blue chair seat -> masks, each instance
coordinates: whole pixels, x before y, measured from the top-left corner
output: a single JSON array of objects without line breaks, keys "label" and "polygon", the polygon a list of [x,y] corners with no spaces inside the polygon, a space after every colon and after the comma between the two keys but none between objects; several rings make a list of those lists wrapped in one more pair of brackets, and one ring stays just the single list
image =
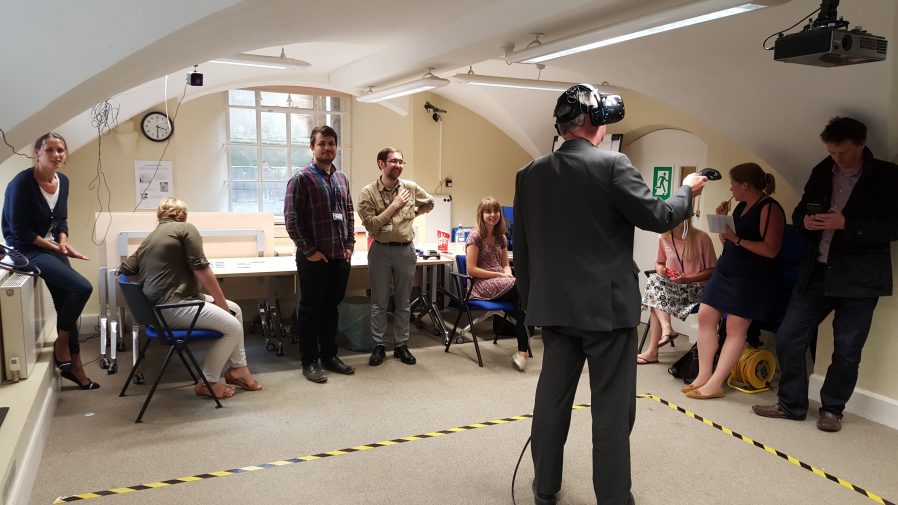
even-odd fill
[{"label": "blue chair seat", "polygon": [[[479,366],[483,368],[483,362],[475,329],[475,325],[489,316],[496,313],[515,314],[516,310],[515,303],[508,301],[480,300],[470,299],[471,291],[473,287],[472,278],[466,274],[466,255],[456,255],[456,272],[451,272],[456,288],[456,294],[448,293],[451,298],[448,306],[458,311],[454,326],[446,340],[445,352],[448,352],[458,329],[462,314],[467,314],[468,322],[468,328],[472,337]],[[482,311],[483,313],[477,318],[473,318],[472,311]],[[499,339],[497,334],[495,342]]]},{"label": "blue chair seat", "polygon": [[[194,327],[206,302],[197,300],[173,304],[163,304],[153,305],[145,295],[140,284],[129,280],[127,276],[119,275],[119,284],[133,318],[133,324],[144,327],[147,338],[139,353],[138,358],[123,386],[119,396],[125,396],[127,390],[146,356],[146,349],[153,340],[170,347],[160,370],[143,404],[135,422],[140,423],[147,408],[173,355],[177,354],[196,385],[201,380],[212,396],[218,409],[222,406],[218,398],[214,394],[211,386],[203,374],[202,370],[187,345],[190,341],[218,339],[224,335],[218,331]],[[175,329],[170,326],[164,316],[164,311],[188,308],[194,308],[191,324],[185,329]]]}]

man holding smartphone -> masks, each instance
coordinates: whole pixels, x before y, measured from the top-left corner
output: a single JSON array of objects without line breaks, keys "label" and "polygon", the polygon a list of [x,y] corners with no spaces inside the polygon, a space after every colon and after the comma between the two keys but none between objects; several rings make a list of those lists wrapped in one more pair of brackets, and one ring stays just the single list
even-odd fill
[{"label": "man holding smartphone", "polygon": [[752,410],[759,416],[784,419],[804,420],[808,409],[808,378],[805,355],[809,340],[821,322],[833,311],[834,353],[820,393],[821,403],[817,425],[821,431],[835,432],[840,430],[843,411],[857,381],[862,350],[871,326],[872,317],[879,297],[892,295],[892,274],[890,242],[898,239],[898,202],[893,193],[898,184],[898,165],[874,158],[866,144],[866,126],[856,119],[833,117],[820,135],[830,155],[815,167],[804,189],[802,199],[793,213],[793,224],[801,230],[807,240],[794,293],[777,335],[777,354],[782,373],[778,391],[778,404],[769,406],[755,405]]}]

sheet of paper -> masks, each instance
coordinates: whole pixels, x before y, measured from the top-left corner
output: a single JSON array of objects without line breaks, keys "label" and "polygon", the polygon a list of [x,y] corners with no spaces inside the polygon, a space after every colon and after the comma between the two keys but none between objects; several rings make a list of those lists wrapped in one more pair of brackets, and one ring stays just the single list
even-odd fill
[{"label": "sheet of paper", "polygon": [[731,230],[735,230],[734,220],[732,215],[728,215],[706,214],[709,226],[709,231],[712,233],[725,233],[728,226]]}]

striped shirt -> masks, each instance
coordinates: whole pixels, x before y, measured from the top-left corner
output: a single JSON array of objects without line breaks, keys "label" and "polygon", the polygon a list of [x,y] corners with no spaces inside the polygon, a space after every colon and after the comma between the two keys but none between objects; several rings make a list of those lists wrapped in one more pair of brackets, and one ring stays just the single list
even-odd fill
[{"label": "striped shirt", "polygon": [[[343,259],[345,251],[354,249],[354,213],[348,178],[345,173],[334,168],[329,175],[313,164],[294,175],[288,183],[284,203],[284,211],[286,230],[296,245],[299,253],[308,257],[319,251],[329,259]],[[335,212],[343,217],[340,221],[334,219]]]}]

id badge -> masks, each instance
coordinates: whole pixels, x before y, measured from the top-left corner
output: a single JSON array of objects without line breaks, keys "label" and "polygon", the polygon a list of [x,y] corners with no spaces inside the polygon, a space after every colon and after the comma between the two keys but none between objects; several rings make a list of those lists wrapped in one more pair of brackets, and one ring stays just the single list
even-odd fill
[{"label": "id badge", "polygon": [[381,229],[380,231],[384,233],[388,233],[393,231],[393,226],[391,222],[390,224],[384,225]]},{"label": "id badge", "polygon": [[333,212],[332,215],[335,222],[343,222],[344,220],[344,216],[341,214],[343,213]]}]

